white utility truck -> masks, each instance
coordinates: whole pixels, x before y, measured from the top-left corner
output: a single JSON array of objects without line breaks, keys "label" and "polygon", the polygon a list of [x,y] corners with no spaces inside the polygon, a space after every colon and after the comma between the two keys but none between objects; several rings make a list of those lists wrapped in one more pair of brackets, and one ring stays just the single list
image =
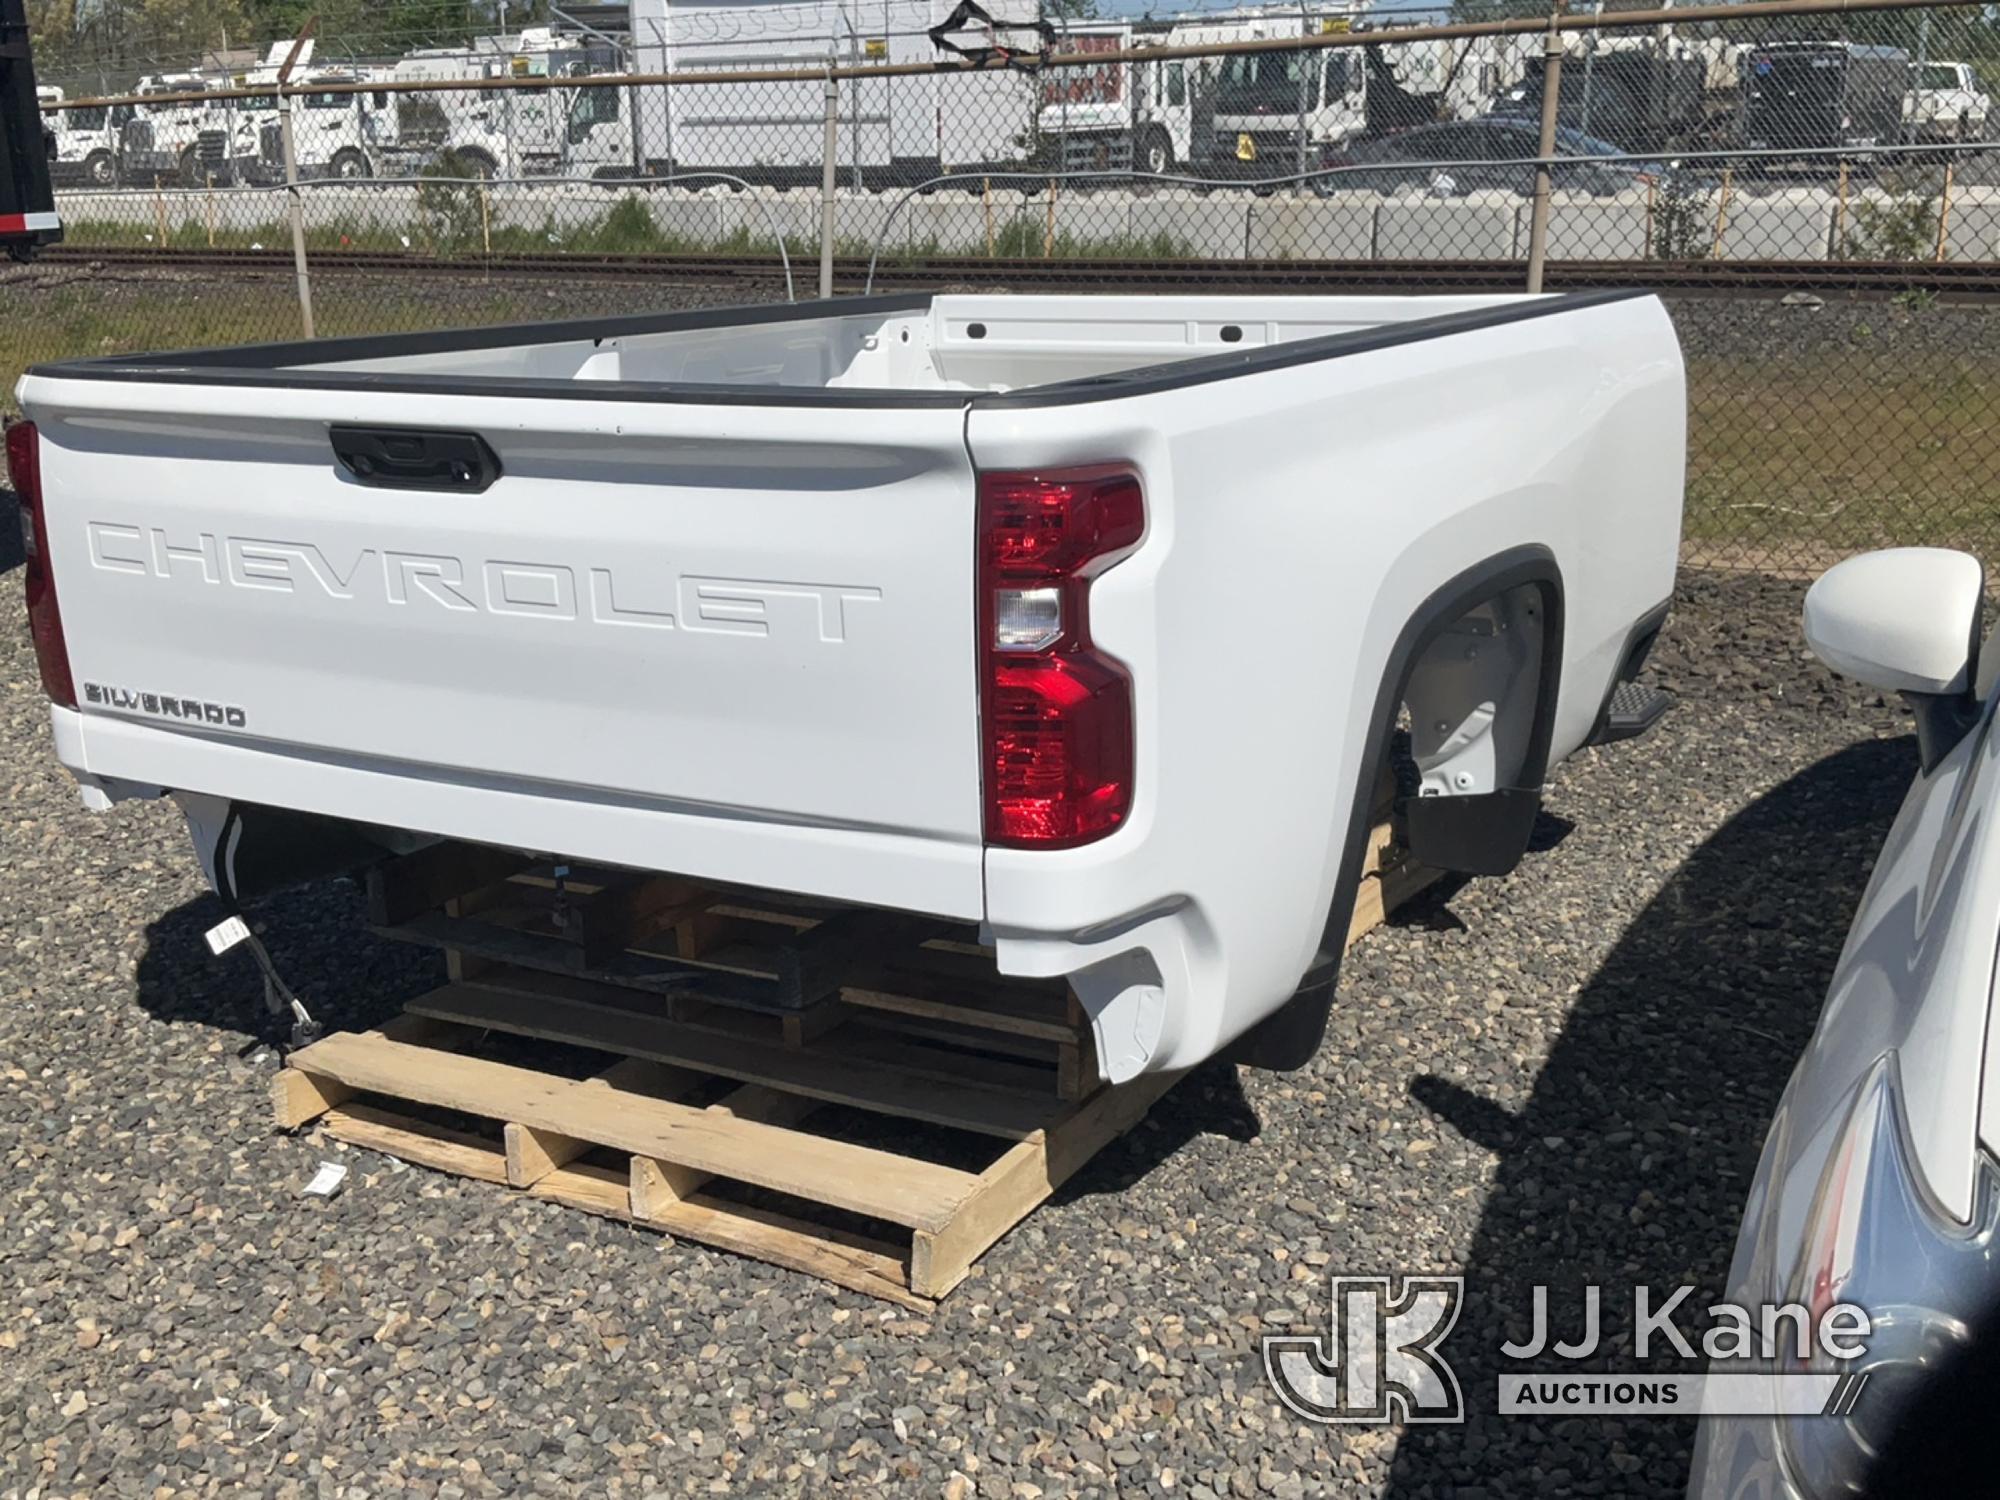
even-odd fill
[{"label": "white utility truck", "polygon": [[[1039,85],[1030,73],[1002,67],[969,72],[937,70],[941,52],[930,31],[953,24],[955,0],[887,0],[863,8],[824,0],[636,0],[630,7],[632,63],[639,74],[746,71],[745,82],[653,91],[638,114],[638,157],[648,171],[717,169],[770,180],[819,180],[825,148],[826,83],[809,75],[827,66],[915,66],[926,71],[839,82],[835,157],[845,172],[909,183],[946,171],[1023,163],[1029,155]],[[991,25],[966,20],[942,35],[959,46],[1030,45],[1040,11],[1034,0],[990,0]],[[808,76],[785,80],[754,77],[770,70],[800,71]]]},{"label": "white utility truck", "polygon": [[[301,179],[333,178],[350,181],[387,175],[398,147],[396,102],[387,91],[301,94],[293,101],[294,166]],[[258,113],[257,139],[259,180],[284,181],[283,127],[274,110]],[[295,76],[301,84],[357,84],[380,81],[370,69],[320,68]]]},{"label": "white utility truck", "polygon": [[30,370],[7,446],[32,545],[24,575],[56,751],[93,807],[172,795],[225,902],[325,869],[315,849],[404,849],[441,837],[979,925],[1005,975],[1066,976],[1092,1020],[1107,1077],[1183,1068],[1223,1051],[1274,1066],[1299,1064],[1319,1042],[1385,766],[1400,774],[1399,821],[1416,860],[1473,874],[1509,870],[1526,847],[1548,768],[1580,747],[1639,733],[1666,703],[1634,680],[1673,591],[1683,488],[1684,376],[1670,319],[1652,296],[1612,292],[1539,297],[912,295],[74,361]]},{"label": "white utility truck", "polygon": [[1221,165],[1232,176],[1272,176],[1310,169],[1350,142],[1436,121],[1473,118],[1494,106],[1498,79],[1518,77],[1514,48],[1436,40],[1399,41],[1397,27],[1370,31],[1368,46],[1290,50],[1191,58],[1144,58],[1148,49],[1206,46],[1262,39],[1350,34],[1363,29],[1346,16],[1324,16],[1308,27],[1297,10],[1265,8],[1158,25],[1092,22],[1062,29],[1056,46],[1063,52],[1143,54],[1129,63],[1109,56],[1098,67],[1045,70],[1037,126],[1046,157],[1070,168],[1131,168],[1143,173],[1208,172]]},{"label": "white utility truck", "polygon": [[119,167],[126,183],[150,182],[171,177],[184,186],[196,186],[221,177],[228,167],[229,135],[214,104],[176,97],[212,91],[224,85],[200,73],[178,73],[141,77],[133,91],[138,97],[167,96],[165,103],[136,103],[122,129]]},{"label": "white utility truck", "polygon": [[1986,139],[1992,101],[1973,66],[1962,62],[1940,61],[1926,63],[1915,69],[1904,105],[1904,116],[1911,138],[1920,143],[1968,142]]},{"label": "white utility truck", "polygon": [[52,180],[65,185],[80,183],[91,187],[106,188],[119,185],[122,127],[131,114],[130,106],[86,105],[63,109],[51,108],[62,104],[66,96],[60,87],[37,87],[36,99],[46,112],[43,117],[54,138],[55,152],[49,163]]}]

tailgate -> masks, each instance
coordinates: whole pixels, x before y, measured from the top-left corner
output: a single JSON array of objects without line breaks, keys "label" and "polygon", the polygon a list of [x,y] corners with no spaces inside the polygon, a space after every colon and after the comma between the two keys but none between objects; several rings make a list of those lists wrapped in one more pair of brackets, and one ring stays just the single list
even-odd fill
[{"label": "tailgate", "polygon": [[[113,717],[157,733],[324,765],[756,824],[851,830],[964,844],[975,864],[980,835],[973,602],[974,490],[959,408],[844,408],[333,392],[283,387],[222,390],[164,383],[73,381],[44,376],[26,382],[25,407],[41,425],[52,560],[86,732]],[[369,487],[335,463],[332,424],[479,435],[497,456],[502,475],[479,492]]]}]

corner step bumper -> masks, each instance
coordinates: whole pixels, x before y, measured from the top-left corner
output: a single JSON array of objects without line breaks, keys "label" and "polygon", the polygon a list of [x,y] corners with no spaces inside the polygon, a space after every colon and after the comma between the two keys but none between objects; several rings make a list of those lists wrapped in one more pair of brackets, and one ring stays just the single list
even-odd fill
[{"label": "corner step bumper", "polygon": [[1584,742],[1588,745],[1603,745],[1636,738],[1651,729],[1676,702],[1674,696],[1665,690],[1635,682],[1625,682],[1618,685],[1607,701],[1589,738]]}]

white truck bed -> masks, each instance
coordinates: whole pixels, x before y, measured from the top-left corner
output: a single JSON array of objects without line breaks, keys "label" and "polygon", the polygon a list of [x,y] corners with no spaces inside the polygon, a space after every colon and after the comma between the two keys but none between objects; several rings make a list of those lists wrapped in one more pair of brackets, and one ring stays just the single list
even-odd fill
[{"label": "white truck bed", "polygon": [[[228,810],[261,807],[981,922],[1008,973],[1072,976],[1113,1076],[1199,1062],[1333,973],[1325,932],[1352,900],[1371,790],[1401,702],[1413,708],[1422,857],[1498,869],[1548,766],[1596,734],[1671,594],[1681,505],[1684,388],[1671,325],[1652,297],[1596,294],[1550,298],[913,296],[82,361],[31,370],[18,392],[39,433],[40,518],[74,702],[53,707],[57,752],[96,803],[171,792],[182,800],[218,888],[234,890]],[[1067,744],[1065,755],[1116,759],[1096,831],[1068,843],[995,836],[1008,775],[996,684],[1015,659],[989,649],[992,485],[1109,473],[1143,493],[1143,538],[1065,581],[1066,634],[1049,652],[1082,651],[1122,701],[1130,748]]]}]

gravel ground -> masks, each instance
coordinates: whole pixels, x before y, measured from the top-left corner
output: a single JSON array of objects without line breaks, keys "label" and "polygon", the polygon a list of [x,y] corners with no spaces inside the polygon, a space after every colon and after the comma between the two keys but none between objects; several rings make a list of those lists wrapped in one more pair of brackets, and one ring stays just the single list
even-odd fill
[{"label": "gravel ground", "polygon": [[[1689,1423],[1488,1417],[1497,1340],[1526,1333],[1526,1285],[1537,1280],[1718,1286],[1764,1121],[1816,1011],[1849,912],[1914,760],[1902,716],[1802,659],[1795,584],[1693,577],[1657,661],[1684,704],[1648,742],[1583,753],[1555,778],[1538,848],[1513,876],[1438,893],[1356,950],[1329,1045],[1296,1076],[1202,1069],[994,1251],[934,1317],[914,1316],[777,1269],[267,1127],[264,1066],[239,1058],[259,1015],[248,962],[209,960],[199,935],[214,919],[176,815],[154,804],[87,816],[53,760],[19,612],[6,608],[0,770],[10,789],[0,851],[9,953],[0,1008],[0,1495],[135,1494],[477,1495],[843,1489],[1012,1497],[1116,1492],[1433,1497],[1675,1495],[1684,1481]],[[1258,1334],[1322,1327],[1327,1271],[1464,1273],[1468,1306],[1447,1348],[1476,1414],[1466,1426],[1412,1431],[1310,1428],[1283,1412],[1259,1372]],[[434,978],[426,958],[356,936],[357,892],[335,882],[268,903],[260,914],[290,976],[341,1025],[370,1022]],[[310,1201],[298,1191],[323,1156],[354,1168],[342,1197]]]}]

